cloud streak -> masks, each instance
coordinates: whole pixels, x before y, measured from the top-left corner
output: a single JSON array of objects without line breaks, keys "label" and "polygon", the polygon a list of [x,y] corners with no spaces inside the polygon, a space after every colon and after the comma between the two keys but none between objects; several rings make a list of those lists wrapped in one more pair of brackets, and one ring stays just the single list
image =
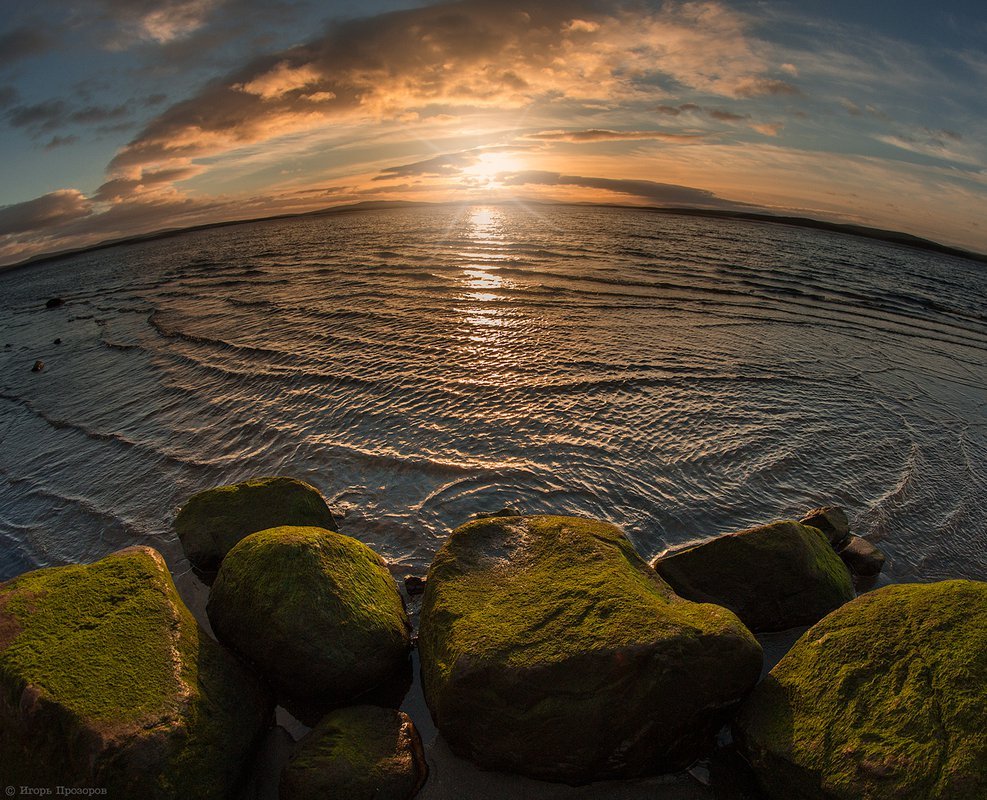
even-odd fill
[{"label": "cloud streak", "polygon": [[668,206],[686,206],[704,208],[738,208],[746,205],[721,198],[711,191],[673,184],[662,183],[648,180],[619,179],[561,174],[556,172],[536,170],[529,170],[502,177],[503,185],[522,187],[528,185],[551,186],[571,186],[594,189],[635,197]]}]

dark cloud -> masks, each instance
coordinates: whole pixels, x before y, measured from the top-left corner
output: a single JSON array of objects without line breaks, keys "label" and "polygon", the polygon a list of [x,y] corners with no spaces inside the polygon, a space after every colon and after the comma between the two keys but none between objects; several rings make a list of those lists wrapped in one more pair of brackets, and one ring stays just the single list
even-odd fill
[{"label": "dark cloud", "polygon": [[23,26],[0,34],[0,68],[8,66],[20,60],[41,54],[50,48],[53,44],[53,39],[43,29],[36,27]]},{"label": "dark cloud", "polygon": [[33,129],[38,134],[49,131],[61,126],[64,122],[67,111],[67,107],[64,101],[53,99],[34,104],[16,106],[9,111],[6,117],[8,122],[12,127]]},{"label": "dark cloud", "polygon": [[56,191],[28,201],[0,208],[0,235],[10,235],[40,230],[62,225],[89,216],[92,210],[90,201],[79,191],[66,189]]},{"label": "dark cloud", "polygon": [[0,89],[0,109],[3,109],[13,105],[18,101],[20,96],[18,90],[12,86],[2,86]]},{"label": "dark cloud", "polygon": [[525,135],[526,139],[545,141],[563,141],[576,143],[602,141],[639,140],[656,140],[676,142],[686,142],[695,141],[703,138],[707,135],[703,133],[682,133],[659,131],[619,131],[603,129],[590,129],[588,130],[562,131],[544,131]]},{"label": "dark cloud", "polygon": [[145,107],[151,107],[162,104],[167,99],[167,95],[162,93],[155,93],[144,98],[141,102]]},{"label": "dark cloud", "polygon": [[712,119],[728,122],[740,122],[752,119],[750,114],[739,114],[723,110],[712,109],[707,112]]},{"label": "dark cloud", "polygon": [[60,147],[67,146],[77,143],[79,141],[79,137],[74,135],[64,136],[55,135],[44,146],[44,150],[52,150]]},{"label": "dark cloud", "polygon": [[50,99],[36,104],[15,106],[8,111],[6,117],[8,124],[12,127],[26,129],[36,139],[54,131],[72,125],[97,125],[121,119],[129,115],[130,107],[128,103],[112,106],[91,105],[81,108],[74,109],[62,99]]},{"label": "dark cloud", "polygon": [[664,205],[677,206],[718,207],[739,207],[746,204],[732,202],[719,197],[710,191],[672,184],[668,184],[644,180],[599,178],[595,177],[567,175],[546,171],[533,170],[515,173],[501,179],[501,183],[512,186],[536,185],[555,186],[575,186],[609,191],[633,196]]},{"label": "dark cloud", "polygon": [[101,106],[93,105],[71,112],[67,118],[67,122],[86,125],[103,123],[124,118],[130,113],[129,104],[125,103],[115,106]]}]

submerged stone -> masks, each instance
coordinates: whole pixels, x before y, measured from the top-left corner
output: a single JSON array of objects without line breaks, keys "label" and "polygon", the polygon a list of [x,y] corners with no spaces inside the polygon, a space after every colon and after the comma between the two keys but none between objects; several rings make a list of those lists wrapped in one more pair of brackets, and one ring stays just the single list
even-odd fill
[{"label": "submerged stone", "polygon": [[987,583],[958,580],[929,584],[898,584],[861,595],[808,630],[744,704],[735,724],[737,738],[768,795],[779,800],[983,800],[987,792]]},{"label": "submerged stone", "polygon": [[792,521],[781,521],[730,534],[657,558],[651,563],[655,570],[680,596],[698,602],[716,603],[733,610],[752,631],[776,631],[813,623],[854,597],[854,588],[848,571],[820,530]]},{"label": "submerged stone", "polygon": [[752,687],[759,674],[763,655],[757,641],[732,613],[720,607],[687,602],[676,596],[637,554],[619,528],[600,521],[558,516],[513,516],[475,520],[456,529],[437,554],[429,572],[423,604],[419,642],[424,690],[433,719],[452,750],[480,766],[576,784],[610,777],[627,777],[680,769],[704,752],[731,707]]},{"label": "submerged stone", "polygon": [[396,584],[379,556],[358,540],[322,528],[289,526],[270,529],[247,536],[224,559],[209,597],[207,612],[218,639],[254,663],[286,702],[322,710],[351,702],[409,669],[410,624]]},{"label": "submerged stone", "polygon": [[150,548],[134,546],[91,564],[40,569],[0,584],[0,762],[3,781],[12,785],[105,788],[109,797],[172,798],[227,798],[236,790],[253,749],[272,717],[273,702],[256,678],[200,628],[179,597],[162,557]]},{"label": "submerged stone", "polygon": [[885,561],[885,555],[874,545],[864,538],[850,535],[837,552],[850,571],[855,575],[863,577],[872,577],[878,575],[883,568]]},{"label": "submerged stone", "polygon": [[420,737],[410,718],[402,712],[373,706],[354,706],[328,713],[312,731],[302,739],[282,774],[279,793],[281,800],[369,800],[412,800],[427,779],[428,769]]},{"label": "submerged stone", "polygon": [[198,493],[189,499],[175,519],[174,526],[189,561],[200,570],[215,571],[230,549],[245,537],[255,532],[281,526],[314,526],[336,531],[336,522],[324,499],[317,489],[302,481],[285,477],[266,477],[214,488]]}]

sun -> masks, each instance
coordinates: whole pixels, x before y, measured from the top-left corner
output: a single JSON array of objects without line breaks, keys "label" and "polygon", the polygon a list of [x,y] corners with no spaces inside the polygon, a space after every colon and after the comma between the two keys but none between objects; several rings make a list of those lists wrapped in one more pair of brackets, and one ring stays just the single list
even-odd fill
[{"label": "sun", "polygon": [[475,162],[462,170],[462,177],[465,184],[477,188],[490,188],[503,186],[501,179],[504,175],[520,171],[523,167],[522,162],[514,155],[492,151],[479,153]]}]

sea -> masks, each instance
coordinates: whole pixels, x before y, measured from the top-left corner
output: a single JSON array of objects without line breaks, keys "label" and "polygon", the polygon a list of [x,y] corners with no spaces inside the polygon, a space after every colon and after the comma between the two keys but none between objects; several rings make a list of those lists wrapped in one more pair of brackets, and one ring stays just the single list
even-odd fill
[{"label": "sea", "polygon": [[932,581],[954,577],[987,579],[987,264],[853,236],[783,225],[588,206],[456,205],[369,210],[238,224],[101,249],[0,273],[0,581],[40,566],[91,561],[130,544],[152,545],[163,553],[177,577],[190,570],[171,526],[177,510],[195,491],[256,476],[283,474],[307,480],[324,493],[345,532],[374,547],[398,577],[423,574],[450,530],[478,513],[502,509],[602,518],[621,526],[645,559],[679,545],[834,504],[847,509],[852,531],[876,543],[887,555],[884,581]]},{"label": "sea", "polygon": [[[191,570],[171,525],[179,508],[194,492],[251,477],[282,474],[307,480],[325,494],[344,532],[369,544],[387,560],[395,578],[423,574],[451,529],[478,514],[499,509],[596,517],[620,525],[646,560],[677,546],[834,504],[847,509],[852,531],[874,542],[888,557],[880,583],[987,577],[987,264],[818,229],[630,209],[579,206],[459,205],[366,210],[238,224],[95,250],[0,273],[0,581],[37,567],[91,561],[131,544],[151,545],[164,554],[181,593],[204,627],[207,590]],[[417,678],[403,705],[421,732],[431,770],[421,800],[693,800],[758,798],[747,777],[713,758],[681,774],[571,787],[481,771],[453,755],[432,725]],[[278,774],[305,727],[281,708],[242,799],[277,798]],[[769,668],[793,642],[797,632],[761,636]]]}]

